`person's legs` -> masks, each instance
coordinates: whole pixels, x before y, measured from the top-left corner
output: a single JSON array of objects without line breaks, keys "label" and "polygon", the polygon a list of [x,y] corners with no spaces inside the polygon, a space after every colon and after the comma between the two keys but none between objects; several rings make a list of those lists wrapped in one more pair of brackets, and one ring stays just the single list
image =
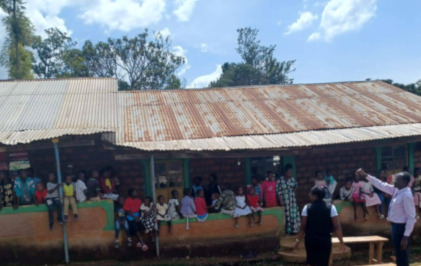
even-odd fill
[{"label": "person's legs", "polygon": [[379,210],[380,214],[383,214],[383,212],[384,199],[383,195],[381,193],[377,193],[378,196],[381,202],[381,204],[379,206]]},{"label": "person's legs", "polygon": [[51,204],[47,205],[49,215],[49,219],[50,227],[54,222],[54,202],[51,202]]},{"label": "person's legs", "polygon": [[167,222],[168,228],[168,232],[171,233],[172,233],[172,221],[170,220],[168,221]]},{"label": "person's legs", "polygon": [[119,239],[120,227],[120,221],[118,220],[116,221],[115,222],[115,240],[117,243]]},{"label": "person's legs", "polygon": [[65,219],[67,219],[69,208],[70,201],[68,197],[64,197],[64,211],[63,209],[64,213]]},{"label": "person's legs", "polygon": [[353,202],[354,216],[354,220],[357,220],[358,219],[357,212],[357,204],[354,200]]},{"label": "person's legs", "polygon": [[68,200],[70,200],[70,202],[72,209],[73,213],[75,217],[76,218],[78,214],[77,206],[76,201],[74,197],[72,197]]},{"label": "person's legs", "polygon": [[261,224],[262,220],[262,212],[260,209],[258,212],[257,210],[258,218],[258,223]]},{"label": "person's legs", "polygon": [[247,215],[249,219],[249,223],[250,227],[253,227],[254,216],[253,218],[252,214],[249,214]]},{"label": "person's legs", "polygon": [[363,218],[365,219],[366,218],[366,214],[368,214],[368,212],[365,202],[361,203],[363,210]]},{"label": "person's legs", "polygon": [[391,234],[392,232],[392,240],[396,257],[396,260],[397,266],[408,266],[409,264],[409,244],[408,242],[408,246],[406,250],[401,250],[400,247],[401,240],[402,240],[405,229],[405,224],[396,224],[392,223]]},{"label": "person's legs", "polygon": [[331,236],[309,236],[305,235],[305,246],[307,254],[307,264],[314,266],[325,266],[329,265],[329,260],[331,252]]},{"label": "person's legs", "polygon": [[234,217],[235,223],[235,227],[238,228],[239,226],[238,221],[238,217]]}]

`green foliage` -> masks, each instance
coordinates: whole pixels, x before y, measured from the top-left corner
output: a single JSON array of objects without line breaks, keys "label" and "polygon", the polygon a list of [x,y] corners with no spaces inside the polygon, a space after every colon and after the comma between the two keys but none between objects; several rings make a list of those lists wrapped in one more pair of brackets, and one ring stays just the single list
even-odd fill
[{"label": "green foliage", "polygon": [[289,78],[289,74],[295,70],[293,66],[296,60],[279,62],[274,56],[276,45],[267,46],[263,46],[257,38],[258,30],[250,28],[242,28],[237,30],[238,34],[238,46],[236,50],[244,61],[240,63],[225,63],[222,68],[223,73],[217,81],[211,82],[210,87],[242,86],[247,85],[283,84],[289,84],[293,82],[293,80]]},{"label": "green foliage", "polygon": [[34,29],[32,24],[28,17],[26,17],[24,12],[25,10],[24,2],[21,0],[0,0],[0,7],[7,15],[2,19],[6,29],[7,36],[5,40],[0,60],[0,64],[8,68],[9,76],[12,79],[17,79],[32,78],[31,65],[33,58],[31,52],[24,47],[30,46],[34,39]]},{"label": "green foliage", "polygon": [[65,33],[56,28],[51,28],[45,30],[47,38],[43,40],[38,36],[36,37],[34,43],[33,41],[32,47],[36,52],[37,58],[37,62],[34,62],[33,67],[34,72],[41,78],[50,78],[59,76],[63,74],[63,70],[65,67],[65,62],[62,58],[66,57],[70,49],[76,45],[69,36]]},{"label": "green foliage", "polygon": [[66,51],[62,54],[61,59],[63,63],[63,67],[59,73],[58,72],[57,77],[62,77],[66,78],[75,77],[90,77],[92,76],[86,63],[86,59],[85,59],[83,51],[75,48]]},{"label": "green foliage", "polygon": [[[382,80],[382,81],[400,88],[407,91],[421,96],[421,79],[414,83],[407,84],[407,85],[399,83],[395,83],[392,79],[384,79],[386,80]],[[366,80],[371,80],[369,79],[368,79]]]}]

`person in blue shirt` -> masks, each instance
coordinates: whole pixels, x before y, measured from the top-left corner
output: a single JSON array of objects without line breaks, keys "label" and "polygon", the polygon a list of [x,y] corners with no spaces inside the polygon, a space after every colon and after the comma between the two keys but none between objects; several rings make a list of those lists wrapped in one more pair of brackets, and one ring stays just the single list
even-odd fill
[{"label": "person in blue shirt", "polygon": [[192,187],[193,191],[193,197],[197,197],[197,192],[200,190],[204,190],[203,186],[201,185],[202,179],[200,176],[196,176],[194,179],[193,183],[194,183]]},{"label": "person in blue shirt", "polygon": [[16,194],[17,200],[17,205],[29,205],[33,203],[33,199],[35,191],[35,186],[34,182],[32,178],[28,177],[28,174],[26,170],[23,169],[18,171],[18,176],[15,181],[14,189]]}]

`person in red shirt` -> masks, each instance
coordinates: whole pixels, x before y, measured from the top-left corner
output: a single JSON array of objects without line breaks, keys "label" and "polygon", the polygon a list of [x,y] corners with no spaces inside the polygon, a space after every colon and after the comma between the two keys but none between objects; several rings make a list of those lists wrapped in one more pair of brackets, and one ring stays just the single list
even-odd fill
[{"label": "person in red shirt", "polygon": [[196,198],[194,199],[194,203],[196,207],[196,211],[197,217],[198,222],[205,222],[208,216],[208,211],[205,199],[204,198],[204,191],[200,189],[196,191]]},{"label": "person in red shirt", "polygon": [[40,182],[36,184],[36,190],[34,196],[34,201],[35,205],[37,205],[45,203],[46,196],[47,194],[47,190],[42,182]]},{"label": "person in red shirt", "polygon": [[123,207],[124,212],[125,211],[126,215],[129,225],[129,230],[130,238],[128,238],[128,244],[129,248],[132,244],[132,237],[136,235],[138,238],[138,242],[136,247],[140,248],[144,251],[148,250],[148,246],[144,242],[141,236],[142,225],[140,219],[140,209],[142,202],[138,197],[137,191],[132,188],[128,190],[129,197],[125,201]]},{"label": "person in red shirt", "polygon": [[258,217],[258,219],[257,223],[260,224],[262,223],[261,217],[262,211],[261,202],[259,199],[258,193],[257,195],[255,192],[255,191],[254,187],[250,187],[247,195],[248,205],[249,205],[252,212],[253,220],[255,219],[253,214],[257,213]]},{"label": "person in red shirt", "polygon": [[269,180],[264,180],[261,186],[262,193],[262,197],[261,198],[266,208],[267,207],[276,207],[277,205],[276,190],[276,183],[275,176],[271,171],[267,171],[267,179]]}]

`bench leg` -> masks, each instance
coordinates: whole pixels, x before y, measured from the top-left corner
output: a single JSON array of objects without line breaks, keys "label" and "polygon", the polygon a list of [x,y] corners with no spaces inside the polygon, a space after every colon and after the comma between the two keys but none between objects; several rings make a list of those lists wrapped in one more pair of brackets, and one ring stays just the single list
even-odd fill
[{"label": "bench leg", "polygon": [[383,243],[381,242],[377,244],[377,259],[378,263],[382,263]]},{"label": "bench leg", "polygon": [[373,264],[374,254],[374,243],[370,243],[369,246],[369,259],[368,264]]}]

